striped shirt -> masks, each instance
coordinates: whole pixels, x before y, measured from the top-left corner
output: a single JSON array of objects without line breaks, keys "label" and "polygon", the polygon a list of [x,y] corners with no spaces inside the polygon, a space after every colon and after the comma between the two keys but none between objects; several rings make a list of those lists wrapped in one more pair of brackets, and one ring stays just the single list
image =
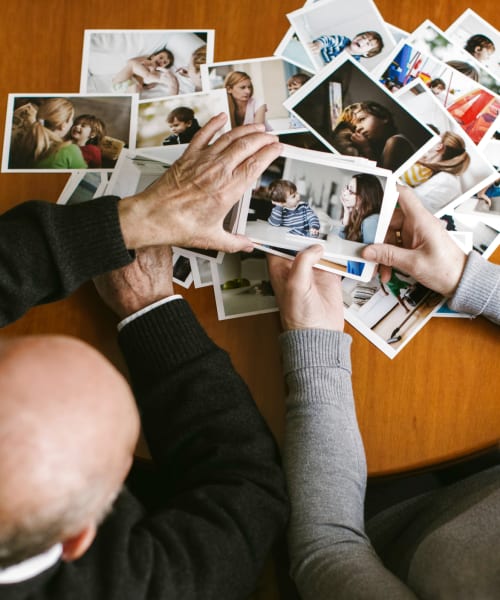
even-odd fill
[{"label": "striped shirt", "polygon": [[[320,42],[322,46],[321,55],[325,63],[329,63],[345,49],[351,43],[351,39],[345,36],[337,34],[334,34],[329,36],[323,35],[315,39],[314,42]],[[355,60],[360,60],[361,56],[359,55],[352,55]]]},{"label": "striped shirt", "polygon": [[[320,224],[319,219],[314,211],[304,202],[300,202],[294,209],[279,205],[275,205],[272,210],[271,214],[268,219],[268,223],[274,226],[281,226],[291,228],[290,233],[302,235],[310,237],[318,237],[318,233],[320,228]],[[316,229],[316,233],[310,231]]]}]

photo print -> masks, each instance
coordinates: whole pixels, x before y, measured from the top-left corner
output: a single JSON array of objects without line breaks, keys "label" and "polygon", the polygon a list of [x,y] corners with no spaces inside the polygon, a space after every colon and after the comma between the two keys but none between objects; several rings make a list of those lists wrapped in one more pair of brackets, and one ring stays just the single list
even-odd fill
[{"label": "photo print", "polygon": [[411,187],[429,211],[438,215],[482,189],[496,171],[491,163],[450,115],[429,87],[422,80],[417,79],[397,92],[396,97],[413,115],[435,131],[439,136],[434,145],[404,172],[400,174],[400,182]]},{"label": "photo print", "polygon": [[28,172],[33,171],[44,172],[56,170],[64,172],[79,171],[85,169],[113,169],[123,148],[134,148],[136,127],[137,99],[134,95],[104,95],[82,94],[78,95],[62,94],[39,94],[25,95],[9,94],[8,99],[2,166],[2,171]]},{"label": "photo print", "polygon": [[173,276],[173,282],[185,288],[189,288],[193,282],[193,278],[191,266],[191,262],[189,258],[180,254],[177,252],[172,252]]},{"label": "photo print", "polygon": [[285,107],[298,117],[322,142],[334,152],[344,155],[361,157],[374,161],[377,166],[394,171],[413,161],[426,150],[429,143],[437,134],[407,111],[405,107],[377,82],[359,65],[349,57],[344,56],[337,59],[308,82],[290,98],[285,103]]},{"label": "photo print", "polygon": [[109,173],[100,171],[84,171],[72,173],[69,177],[57,201],[58,204],[77,204],[82,203],[103,195],[109,181]]},{"label": "photo print", "polygon": [[247,195],[237,231],[246,235],[266,251],[290,257],[300,250],[314,243],[322,244],[325,258],[317,265],[327,270],[363,280],[372,278],[375,265],[362,260],[359,252],[368,243],[383,241],[396,200],[397,193],[390,173],[364,162],[338,160],[334,156],[312,151],[302,150],[288,146],[283,152],[263,173],[252,190]]},{"label": "photo print", "polygon": [[250,253],[239,252],[230,254],[226,253],[221,263],[211,262],[213,286],[218,316],[219,320],[248,316],[278,311],[278,309],[274,294],[271,286],[265,253],[257,249]]},{"label": "photo print", "polygon": [[212,274],[211,265],[212,261],[208,259],[203,259],[199,257],[191,258],[191,270],[193,277],[193,283],[196,288],[205,287],[213,284],[212,278]]},{"label": "photo print", "polygon": [[467,75],[465,67],[460,71],[412,46],[405,41],[396,47],[392,57],[381,67],[380,82],[393,93],[418,78],[431,88],[436,97],[442,102],[446,109],[472,140],[475,144],[480,145],[483,139],[491,136],[491,130],[496,129],[495,125],[500,111],[500,100],[498,96],[478,83],[472,76]]},{"label": "photo print", "polygon": [[484,156],[490,161],[493,166],[493,175],[480,190],[478,190],[470,197],[461,202],[456,208],[456,213],[468,215],[478,218],[491,225],[500,227],[500,139],[492,138],[484,148]]},{"label": "photo print", "polygon": [[317,72],[343,52],[364,63],[369,71],[388,55],[396,44],[391,32],[372,0],[359,0],[347,4],[344,0],[322,0],[317,2],[309,3],[304,7],[287,15],[293,29]]},{"label": "photo print", "polygon": [[427,20],[414,31],[413,31],[406,41],[409,44],[414,48],[434,57],[451,67],[467,75],[495,94],[500,94],[500,82],[493,74],[483,67],[481,62],[474,60],[469,52],[463,48],[456,45],[447,37],[445,33],[429,20]]},{"label": "photo print", "polygon": [[257,123],[264,123],[267,130],[277,134],[305,128],[304,124],[286,110],[283,106],[284,101],[299,90],[311,77],[311,73],[283,59],[275,57],[210,64],[201,66],[203,90],[225,89],[227,93],[231,123],[232,127],[244,124]]},{"label": "photo print", "polygon": [[473,60],[478,62],[498,79],[500,79],[500,32],[471,9],[469,7],[445,32],[446,36],[454,43],[458,46],[463,48],[469,53]]},{"label": "photo print", "polygon": [[81,92],[106,93],[136,93],[143,99],[190,93],[202,90],[201,84],[200,65],[213,60],[214,44],[214,30],[114,30],[85,30],[80,88]]},{"label": "photo print", "polygon": [[[139,101],[138,109],[136,148],[140,148],[167,145],[188,144],[196,133],[202,127],[213,117],[222,112],[229,115],[227,95],[225,90],[215,90],[207,92],[201,92],[179,96],[173,96],[161,99]],[[221,132],[230,130],[229,119]]]}]

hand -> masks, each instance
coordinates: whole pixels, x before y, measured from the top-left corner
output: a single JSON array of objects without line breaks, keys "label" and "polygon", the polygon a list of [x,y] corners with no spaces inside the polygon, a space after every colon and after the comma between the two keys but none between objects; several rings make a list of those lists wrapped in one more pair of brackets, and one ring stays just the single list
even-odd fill
[{"label": "hand", "polygon": [[272,255],[267,256],[272,286],[280,311],[283,330],[304,329],[326,329],[342,331],[344,326],[343,306],[340,276],[313,267],[321,258],[324,249],[319,245],[313,245],[299,253],[293,261],[288,259]]},{"label": "hand", "polygon": [[172,254],[169,246],[153,246],[147,248],[143,248],[136,251],[136,260],[127,266],[99,276],[94,279],[95,286],[103,301],[122,319],[147,306],[174,293],[172,279]]},{"label": "hand", "polygon": [[413,192],[408,188],[398,185],[400,208],[395,210],[386,238],[386,243],[369,245],[362,250],[363,259],[381,263],[379,270],[382,282],[389,281],[393,267],[411,276],[425,286],[445,296],[451,296],[458,285],[466,263],[466,255],[451,238],[440,221],[428,212]]},{"label": "hand", "polygon": [[282,147],[275,136],[265,133],[262,125],[248,125],[236,128],[220,136],[212,145],[208,144],[225,123],[227,116],[222,113],[209,121],[194,137],[186,151],[161,178],[139,194],[122,199],[118,204],[121,226],[127,248],[137,248],[153,245],[172,245],[205,249],[216,249],[229,252],[251,251],[254,245],[244,236],[230,234],[223,229],[223,220],[233,206],[264,170],[280,153]]}]

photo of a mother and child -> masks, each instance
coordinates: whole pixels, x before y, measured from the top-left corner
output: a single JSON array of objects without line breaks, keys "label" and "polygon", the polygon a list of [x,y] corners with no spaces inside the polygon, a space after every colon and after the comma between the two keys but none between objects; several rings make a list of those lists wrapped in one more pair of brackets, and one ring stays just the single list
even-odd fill
[{"label": "photo of a mother and child", "polygon": [[10,131],[6,130],[6,140],[10,145],[9,152],[4,153],[4,162],[1,170],[59,170],[68,171],[90,169],[112,169],[115,165],[121,150],[130,145],[130,135],[133,101],[131,96],[104,97],[86,96],[35,96],[25,97],[9,95],[9,111],[12,115]]}]

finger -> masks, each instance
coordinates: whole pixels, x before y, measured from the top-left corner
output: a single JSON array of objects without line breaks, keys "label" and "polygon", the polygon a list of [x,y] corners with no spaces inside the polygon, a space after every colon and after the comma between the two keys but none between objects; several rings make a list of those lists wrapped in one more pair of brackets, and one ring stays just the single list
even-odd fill
[{"label": "finger", "polygon": [[[265,134],[265,126],[262,124],[249,124],[234,128],[220,136],[211,147],[218,152],[222,152],[239,140],[253,134]],[[278,138],[272,134],[268,133],[267,135],[274,138],[274,142]]]},{"label": "finger", "polygon": [[243,235],[239,234],[232,234],[223,230],[217,236],[217,237],[206,242],[203,247],[210,249],[215,249],[220,251],[230,253],[241,252],[251,252],[254,250],[254,246],[253,242]]},{"label": "finger", "polygon": [[[252,150],[254,143],[250,149],[249,157],[236,163],[232,169],[234,177],[242,177],[245,182],[251,183],[260,176],[263,171],[282,153],[282,143],[267,143],[259,147],[256,139],[255,150]],[[234,157],[235,162],[238,159]],[[269,134],[262,134],[266,136]]]},{"label": "finger", "polygon": [[221,113],[211,118],[193,137],[185,153],[186,155],[198,152],[207,146],[216,133],[223,127],[227,120],[227,116],[225,113]]},{"label": "finger", "polygon": [[290,275],[290,279],[296,281],[297,284],[306,281],[311,277],[313,265],[320,260],[323,254],[323,249],[321,245],[315,244],[300,252],[296,257],[293,262]]},{"label": "finger", "polygon": [[415,260],[415,254],[412,250],[408,250],[401,247],[388,244],[372,244],[362,249],[361,252],[362,257],[366,260],[373,261],[389,267],[394,267],[410,273]]},{"label": "finger", "polygon": [[398,204],[406,217],[411,216],[416,217],[422,213],[426,213],[430,214],[416,195],[409,187],[398,185],[397,188],[399,193]]}]

